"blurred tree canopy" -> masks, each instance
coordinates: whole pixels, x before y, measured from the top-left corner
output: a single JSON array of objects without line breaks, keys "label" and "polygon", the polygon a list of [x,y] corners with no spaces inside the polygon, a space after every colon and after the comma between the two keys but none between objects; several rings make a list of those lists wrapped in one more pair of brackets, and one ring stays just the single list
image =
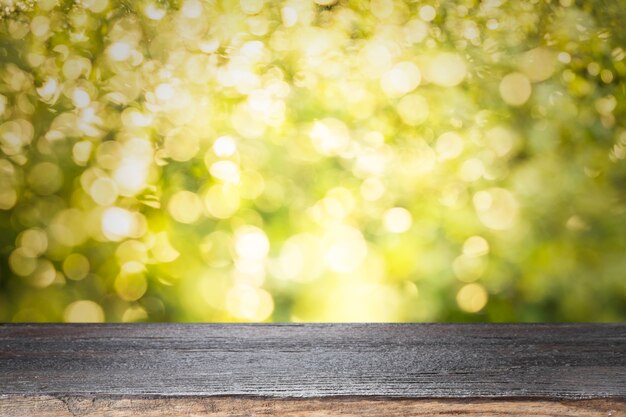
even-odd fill
[{"label": "blurred tree canopy", "polygon": [[399,0],[180,0],[1,1],[0,20],[0,321],[606,321],[626,319],[626,31],[625,1]]}]

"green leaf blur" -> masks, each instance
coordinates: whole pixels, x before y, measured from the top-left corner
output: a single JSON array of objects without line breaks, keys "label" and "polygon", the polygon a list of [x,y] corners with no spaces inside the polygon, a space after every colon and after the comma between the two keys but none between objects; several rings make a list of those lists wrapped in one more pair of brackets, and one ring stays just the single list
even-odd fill
[{"label": "green leaf blur", "polygon": [[401,0],[180,0],[142,0],[0,1],[0,321],[626,321],[626,35],[626,5],[623,1]]}]

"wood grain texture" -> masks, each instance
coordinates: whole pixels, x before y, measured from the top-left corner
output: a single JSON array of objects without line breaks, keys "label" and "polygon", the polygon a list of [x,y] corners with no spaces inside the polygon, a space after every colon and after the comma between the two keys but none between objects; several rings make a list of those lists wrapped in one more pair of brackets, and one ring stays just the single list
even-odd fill
[{"label": "wood grain texture", "polygon": [[443,398],[463,399],[552,400],[605,399],[619,402],[626,400],[626,324],[463,324],[321,324],[257,325],[211,324],[73,325],[28,324],[24,325],[0,325],[0,394],[14,398],[49,395],[55,398],[121,396],[127,401],[137,401],[147,396],[256,396],[274,398],[315,398],[351,396],[422,399]]},{"label": "wood grain texture", "polygon": [[467,417],[490,416],[517,416],[540,417],[554,416],[589,417],[616,417],[626,415],[626,403],[609,400],[576,400],[572,401],[514,400],[396,399],[347,398],[328,397],[323,399],[290,399],[223,397],[155,397],[151,398],[65,397],[42,396],[34,397],[0,396],[0,416],[23,417],[74,417],[78,416],[89,417],[103,416],[116,417],[156,417],[211,416],[216,417],[253,416],[284,416],[319,417],[332,415],[345,417],[402,416],[426,416],[437,417],[462,415]]}]

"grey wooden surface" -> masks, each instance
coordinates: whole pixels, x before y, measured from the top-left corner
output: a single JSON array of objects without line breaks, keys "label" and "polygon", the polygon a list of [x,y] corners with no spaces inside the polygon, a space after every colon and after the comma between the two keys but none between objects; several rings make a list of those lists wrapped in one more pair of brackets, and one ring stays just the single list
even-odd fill
[{"label": "grey wooden surface", "polygon": [[27,324],[23,325],[0,325],[0,395],[123,395],[205,396],[248,395],[271,397],[325,397],[348,396],[426,398],[491,398],[495,397],[561,399],[606,398],[626,400],[626,324],[288,324],[283,325],[201,324],[116,324],[88,325],[66,324]]}]

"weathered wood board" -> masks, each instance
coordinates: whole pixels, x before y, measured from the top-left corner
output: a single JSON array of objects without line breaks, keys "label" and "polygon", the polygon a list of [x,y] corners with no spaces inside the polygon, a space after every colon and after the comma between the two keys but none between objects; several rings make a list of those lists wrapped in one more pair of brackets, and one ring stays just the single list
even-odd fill
[{"label": "weathered wood board", "polygon": [[550,416],[593,417],[598,416],[613,417],[626,415],[626,404],[608,400],[551,401],[535,400],[507,400],[433,399],[429,400],[409,399],[376,399],[327,397],[314,399],[286,399],[227,397],[158,397],[148,398],[68,397],[44,396],[40,397],[24,397],[0,398],[0,415],[16,417],[83,417],[109,416],[114,417],[133,417],[138,416],[153,417],[214,416],[218,417],[247,416],[288,416],[319,417],[333,415],[346,417],[401,416],[464,416],[468,417],[491,416],[509,416],[545,417]]},{"label": "weathered wood board", "polygon": [[108,324],[96,325],[27,324],[21,325],[0,325],[0,415],[115,415],[306,415],[534,415],[609,416],[626,415],[626,324],[286,324],[280,325],[258,324]]}]

